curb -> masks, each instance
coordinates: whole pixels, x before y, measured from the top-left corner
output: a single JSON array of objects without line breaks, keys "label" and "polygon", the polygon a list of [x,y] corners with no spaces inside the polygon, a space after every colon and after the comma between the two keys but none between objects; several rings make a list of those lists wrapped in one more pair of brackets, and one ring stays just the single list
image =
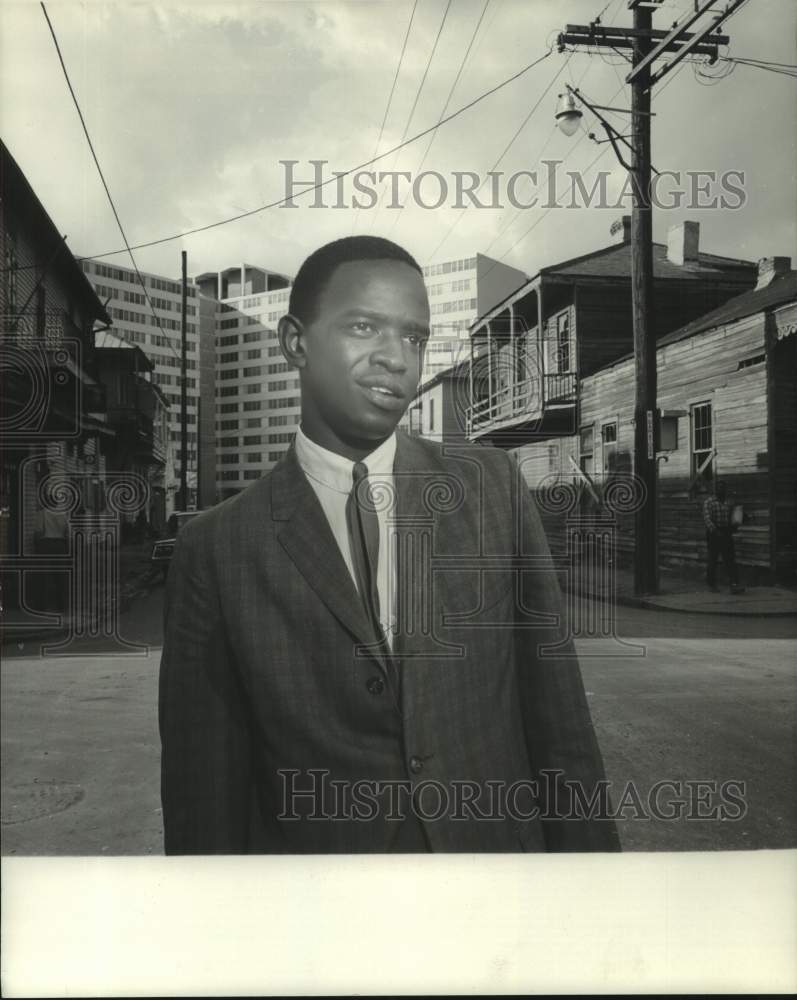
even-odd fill
[{"label": "curb", "polygon": [[[797,618],[797,611],[718,611],[695,608],[679,608],[662,605],[651,599],[634,597],[629,595],[617,595],[614,602],[620,605],[670,614],[680,614],[699,615],[728,618]],[[608,599],[602,595],[586,593],[569,588],[563,588],[569,593],[587,597],[602,603],[608,603]]]}]

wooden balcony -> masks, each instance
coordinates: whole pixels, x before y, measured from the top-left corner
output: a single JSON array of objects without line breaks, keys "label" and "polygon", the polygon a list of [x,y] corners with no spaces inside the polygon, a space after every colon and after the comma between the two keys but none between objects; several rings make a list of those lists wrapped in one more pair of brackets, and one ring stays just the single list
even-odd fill
[{"label": "wooden balcony", "polygon": [[534,374],[500,387],[491,394],[475,400],[466,410],[466,435],[471,442],[490,440],[496,444],[521,444],[530,439],[530,435],[569,433],[574,419],[577,400],[577,378],[574,372]]}]

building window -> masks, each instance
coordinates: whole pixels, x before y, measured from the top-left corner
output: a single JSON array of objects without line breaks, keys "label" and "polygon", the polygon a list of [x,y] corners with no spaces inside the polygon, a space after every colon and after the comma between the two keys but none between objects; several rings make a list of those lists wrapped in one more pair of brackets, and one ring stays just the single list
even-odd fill
[{"label": "building window", "polygon": [[579,452],[579,465],[582,470],[591,476],[594,470],[594,430],[592,424],[580,429]]},{"label": "building window", "polygon": [[231,447],[238,448],[238,440],[237,436],[228,437],[230,436],[221,438],[219,443],[221,447]]},{"label": "building window", "polygon": [[284,451],[272,451],[268,453],[269,461],[274,462],[278,461],[284,456]]},{"label": "building window", "polygon": [[245,435],[243,438],[243,446],[259,445],[263,443],[262,435]]},{"label": "building window", "polygon": [[261,383],[257,382],[255,383],[250,383],[245,386],[245,393],[251,395],[257,394],[262,391],[262,387]]},{"label": "building window", "polygon": [[254,418],[247,418],[245,424],[246,428],[257,428],[261,426],[262,422],[262,418],[258,417]]},{"label": "building window", "polygon": [[248,469],[243,471],[243,478],[246,480],[255,480],[260,478],[260,471],[257,469]]},{"label": "building window", "polygon": [[219,429],[223,431],[237,430],[239,426],[239,422],[236,418],[231,420],[226,420],[220,421],[219,425]]},{"label": "building window", "polygon": [[569,373],[571,369],[570,342],[570,321],[569,310],[557,316],[557,338],[556,371],[559,374]]},{"label": "building window", "polygon": [[712,406],[710,402],[703,402],[691,405],[691,473],[693,478],[698,474],[698,470],[705,465],[701,474],[702,478],[707,481],[711,481],[713,464],[709,459],[713,449],[713,433]]},{"label": "building window", "polygon": [[602,459],[603,473],[607,475],[616,471],[617,463],[617,422],[613,421],[602,425],[601,431],[602,451]]},{"label": "building window", "polygon": [[429,431],[435,431],[435,401],[432,397],[429,400]]},{"label": "building window", "polygon": [[219,406],[219,413],[237,413],[239,404],[236,402],[234,403],[224,403]]},{"label": "building window", "polygon": [[260,376],[262,373],[262,366],[252,366],[243,368],[243,377],[251,377]]},{"label": "building window", "polygon": [[247,350],[245,356],[247,360],[254,360],[260,358],[261,350],[260,348],[255,348]]}]

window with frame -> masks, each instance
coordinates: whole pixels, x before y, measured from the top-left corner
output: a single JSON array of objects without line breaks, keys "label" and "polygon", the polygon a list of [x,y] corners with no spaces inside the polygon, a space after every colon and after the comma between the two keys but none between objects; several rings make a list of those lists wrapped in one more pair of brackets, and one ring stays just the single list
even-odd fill
[{"label": "window with frame", "polygon": [[713,426],[712,405],[710,401],[693,404],[690,408],[691,428],[691,471],[692,477],[697,475],[699,469],[704,466],[700,477],[707,481],[711,481],[713,474],[713,464],[709,459],[713,449]]},{"label": "window with frame", "polygon": [[594,470],[594,431],[593,424],[580,428],[579,439],[579,463],[581,470],[592,476]]},{"label": "window with frame", "polygon": [[565,311],[557,316],[557,336],[556,359],[556,370],[557,374],[562,374],[569,373],[571,369],[570,330],[570,318],[569,311]]},{"label": "window with frame", "polygon": [[617,440],[618,430],[616,421],[612,421],[602,425],[601,430],[602,454],[602,470],[604,474],[610,474],[616,470],[617,460]]}]

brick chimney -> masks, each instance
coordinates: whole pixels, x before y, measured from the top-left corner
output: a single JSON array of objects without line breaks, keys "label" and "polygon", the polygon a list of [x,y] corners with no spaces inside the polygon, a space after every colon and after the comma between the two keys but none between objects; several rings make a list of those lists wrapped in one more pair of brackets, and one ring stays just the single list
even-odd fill
[{"label": "brick chimney", "polygon": [[761,258],[758,262],[758,278],[755,291],[761,289],[767,286],[777,279],[789,273],[791,269],[791,258],[783,256]]},{"label": "brick chimney", "polygon": [[699,241],[700,223],[693,221],[687,221],[670,227],[667,234],[667,258],[672,264],[681,265],[686,263],[697,262],[699,258]]},{"label": "brick chimney", "polygon": [[610,227],[610,235],[615,238],[617,242],[630,242],[631,215],[624,215],[613,221]]}]

